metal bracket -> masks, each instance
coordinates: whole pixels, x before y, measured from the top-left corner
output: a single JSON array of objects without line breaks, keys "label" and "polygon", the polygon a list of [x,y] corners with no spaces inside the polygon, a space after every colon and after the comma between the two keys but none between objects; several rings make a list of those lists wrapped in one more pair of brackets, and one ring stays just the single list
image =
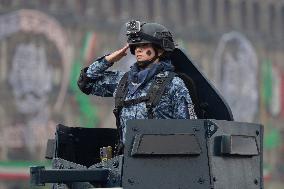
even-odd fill
[{"label": "metal bracket", "polygon": [[46,182],[47,183],[60,183],[81,182],[93,182],[104,183],[108,181],[109,171],[110,170],[102,169],[83,170],[73,169],[65,169],[49,170],[45,170],[45,167],[41,166],[36,166],[34,167],[30,167],[31,183],[31,185],[38,186],[44,186]]},{"label": "metal bracket", "polygon": [[207,133],[206,131],[207,138],[211,138],[212,135],[218,130],[218,126],[213,122],[209,120],[207,120],[206,125],[207,129],[206,127]]}]

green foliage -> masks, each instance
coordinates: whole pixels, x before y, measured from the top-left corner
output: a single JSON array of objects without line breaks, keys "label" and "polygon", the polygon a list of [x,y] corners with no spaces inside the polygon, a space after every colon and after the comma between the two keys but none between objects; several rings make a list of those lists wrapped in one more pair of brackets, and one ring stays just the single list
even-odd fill
[{"label": "green foliage", "polygon": [[261,98],[262,100],[265,104],[267,107],[270,103],[272,98],[272,84],[273,80],[272,75],[272,65],[271,61],[267,60],[261,64],[261,84],[262,82],[261,91]]},{"label": "green foliage", "polygon": [[277,148],[281,146],[281,135],[279,131],[280,130],[274,127],[273,128],[271,124],[267,124],[267,125],[264,135],[264,149],[269,150]]},{"label": "green foliage", "polygon": [[80,91],[77,85],[77,80],[79,76],[81,68],[81,65],[79,60],[78,59],[74,61],[72,68],[70,82],[70,88],[75,97],[76,101],[77,102],[79,106],[80,118],[80,122],[82,126],[90,128],[94,127],[98,124],[97,110],[95,106],[91,104],[91,101],[89,97]]},{"label": "green foliage", "polygon": [[74,95],[77,103],[78,103],[79,107],[80,117],[80,124],[85,127],[91,128],[96,126],[98,122],[97,110],[95,106],[91,104],[91,101],[89,97],[80,91],[77,85],[77,80],[79,76],[80,72],[82,68],[82,63],[85,59],[85,55],[88,50],[89,43],[92,35],[92,32],[87,32],[83,40],[83,43],[80,52],[79,58],[75,58],[72,68],[70,82],[70,88]]}]

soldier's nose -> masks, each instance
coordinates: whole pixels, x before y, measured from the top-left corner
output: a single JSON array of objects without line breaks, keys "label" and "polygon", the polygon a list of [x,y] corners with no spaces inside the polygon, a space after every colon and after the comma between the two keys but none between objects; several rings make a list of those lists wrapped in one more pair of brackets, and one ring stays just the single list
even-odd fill
[{"label": "soldier's nose", "polygon": [[142,52],[142,48],[140,47],[136,47],[135,50],[136,53],[138,53]]}]

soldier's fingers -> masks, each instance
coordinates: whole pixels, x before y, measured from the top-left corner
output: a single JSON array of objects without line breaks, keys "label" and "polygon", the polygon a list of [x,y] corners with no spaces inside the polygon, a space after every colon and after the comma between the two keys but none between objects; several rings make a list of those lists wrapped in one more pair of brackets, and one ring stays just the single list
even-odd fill
[{"label": "soldier's fingers", "polygon": [[125,53],[127,49],[123,49],[119,50],[118,54],[124,54]]},{"label": "soldier's fingers", "polygon": [[124,51],[126,51],[129,47],[128,43],[127,45],[126,45],[121,49]]}]

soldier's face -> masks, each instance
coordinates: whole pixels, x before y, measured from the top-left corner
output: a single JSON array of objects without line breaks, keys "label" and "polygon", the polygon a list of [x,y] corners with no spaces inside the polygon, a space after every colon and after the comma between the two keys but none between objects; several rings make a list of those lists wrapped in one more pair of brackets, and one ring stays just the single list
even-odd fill
[{"label": "soldier's face", "polygon": [[155,51],[152,45],[148,43],[144,43],[146,44],[140,44],[136,45],[135,50],[135,56],[138,62],[139,61],[147,61],[153,59],[155,56]]}]

